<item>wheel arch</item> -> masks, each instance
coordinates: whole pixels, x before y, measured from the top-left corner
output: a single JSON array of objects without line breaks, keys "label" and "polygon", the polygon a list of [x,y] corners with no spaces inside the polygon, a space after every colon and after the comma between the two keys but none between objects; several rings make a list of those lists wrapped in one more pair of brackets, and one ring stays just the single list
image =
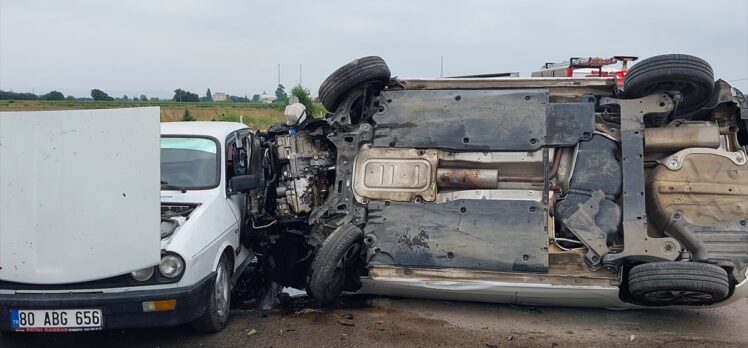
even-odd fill
[{"label": "wheel arch", "polygon": [[227,242],[223,242],[219,248],[219,252],[216,255],[212,263],[212,269],[214,270],[217,268],[221,258],[225,254],[229,263],[229,267],[228,268],[231,275],[233,275],[234,271],[235,263],[235,251],[234,247]]}]

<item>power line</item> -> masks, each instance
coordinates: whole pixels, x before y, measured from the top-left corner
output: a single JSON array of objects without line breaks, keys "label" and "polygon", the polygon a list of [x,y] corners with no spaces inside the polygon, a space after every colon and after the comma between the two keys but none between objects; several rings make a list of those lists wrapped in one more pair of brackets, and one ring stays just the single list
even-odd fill
[{"label": "power line", "polygon": [[748,77],[744,77],[746,78],[732,79],[734,80],[728,80],[728,82],[732,82],[741,81],[748,80]]}]

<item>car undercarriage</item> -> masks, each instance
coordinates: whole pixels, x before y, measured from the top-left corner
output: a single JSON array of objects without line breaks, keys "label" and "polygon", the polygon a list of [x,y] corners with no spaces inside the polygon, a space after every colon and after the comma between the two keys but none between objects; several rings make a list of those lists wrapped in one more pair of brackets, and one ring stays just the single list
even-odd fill
[{"label": "car undercarriage", "polygon": [[[683,55],[663,55],[644,60],[629,70],[623,92],[611,78],[467,78],[422,80],[393,78],[381,57],[364,57],[338,69],[320,86],[320,98],[328,113],[324,119],[289,117],[289,121],[260,134],[251,154],[261,173],[259,191],[249,195],[243,237],[257,253],[261,268],[279,284],[307,290],[320,305],[330,305],[342,291],[483,301],[614,306],[625,304],[648,306],[717,304],[731,297],[746,277],[748,254],[748,172],[746,149],[748,141],[748,105],[742,93],[720,79],[715,82],[710,65],[699,58]],[[612,294],[616,299],[594,300]]]}]

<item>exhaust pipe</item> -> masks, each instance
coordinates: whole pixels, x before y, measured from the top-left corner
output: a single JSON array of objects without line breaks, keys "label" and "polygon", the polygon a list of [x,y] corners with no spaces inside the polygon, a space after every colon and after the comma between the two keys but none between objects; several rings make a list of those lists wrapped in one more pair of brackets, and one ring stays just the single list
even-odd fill
[{"label": "exhaust pipe", "polygon": [[705,126],[682,126],[654,128],[648,128],[644,130],[644,146],[645,152],[672,152],[693,147],[718,148],[720,145],[720,128],[715,125],[707,125]]}]

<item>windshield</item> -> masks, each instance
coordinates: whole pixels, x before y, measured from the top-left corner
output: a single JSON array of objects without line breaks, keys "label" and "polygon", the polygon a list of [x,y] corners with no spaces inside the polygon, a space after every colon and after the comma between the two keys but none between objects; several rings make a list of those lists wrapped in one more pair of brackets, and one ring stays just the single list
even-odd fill
[{"label": "windshield", "polygon": [[193,137],[161,137],[161,179],[162,189],[208,189],[218,186],[219,180],[218,145],[213,139]]}]

